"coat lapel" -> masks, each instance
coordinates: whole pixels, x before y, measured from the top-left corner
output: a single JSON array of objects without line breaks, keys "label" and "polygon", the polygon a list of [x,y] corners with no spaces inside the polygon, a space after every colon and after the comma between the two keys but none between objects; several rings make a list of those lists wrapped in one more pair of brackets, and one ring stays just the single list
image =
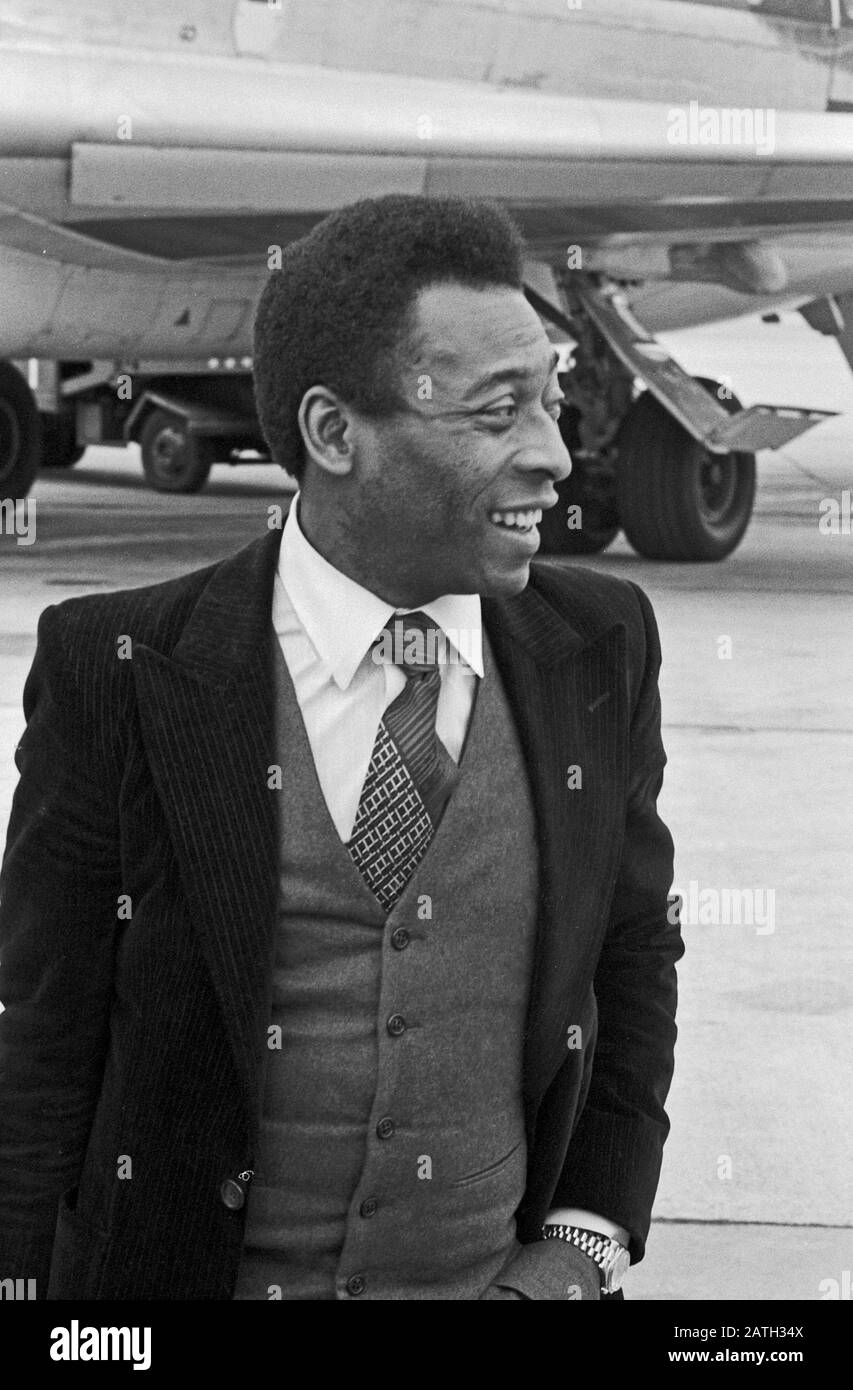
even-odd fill
[{"label": "coat lapel", "polygon": [[265,1033],[258,1021],[269,1018],[270,963],[277,894],[276,793],[268,789],[269,768],[275,761],[271,662],[272,595],[281,531],[272,531],[215,568],[170,658],[145,645],[133,644],[133,664],[144,743],[177,853],[186,895],[209,967],[246,1094],[249,1116],[256,1115]]},{"label": "coat lapel", "polygon": [[537,588],[533,575],[527,589],[513,600],[483,600],[484,621],[513,711],[526,761],[537,822],[540,857],[540,910],[525,1041],[524,1084],[526,1096],[536,1097],[547,1087],[566,1051],[569,1026],[582,1023],[589,982],[604,928],[621,844],[627,772],[627,706],[625,668],[625,628],[620,621],[588,641],[556,611]]}]

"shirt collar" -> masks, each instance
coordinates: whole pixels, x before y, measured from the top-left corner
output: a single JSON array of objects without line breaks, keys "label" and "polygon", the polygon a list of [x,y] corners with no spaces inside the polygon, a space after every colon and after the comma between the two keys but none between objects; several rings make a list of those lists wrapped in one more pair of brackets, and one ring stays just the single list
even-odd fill
[{"label": "shirt collar", "polygon": [[346,690],[375,638],[395,612],[423,611],[438,623],[464,663],[479,676],[483,677],[481,601],[478,594],[443,595],[414,609],[397,609],[341,572],[322,557],[307,540],[299,524],[297,512],[298,492],[292,501],[284,527],[278,562],[278,575],[308,639],[340,689]]}]

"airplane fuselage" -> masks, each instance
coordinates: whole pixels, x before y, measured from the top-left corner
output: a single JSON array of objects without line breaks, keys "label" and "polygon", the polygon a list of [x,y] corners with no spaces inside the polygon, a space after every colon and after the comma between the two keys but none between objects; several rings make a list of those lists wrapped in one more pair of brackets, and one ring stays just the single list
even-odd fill
[{"label": "airplane fuselage", "polygon": [[[558,267],[571,246],[583,249],[584,268],[633,282],[649,328],[659,329],[792,303],[853,282],[853,186],[789,202],[774,142],[785,141],[802,168],[826,153],[828,109],[850,97],[852,28],[841,26],[842,8],[802,1],[795,9],[815,22],[779,16],[785,4],[687,3],[682,0],[491,0],[432,0],[413,8],[386,0],[243,0],[124,3],[6,0],[0,12],[0,356],[200,357],[249,351],[253,304],[277,249],[337,205],[390,190],[504,198],[518,219],[536,257]],[[709,279],[703,245],[762,238],[785,207],[777,273],[743,286],[722,249],[717,280]],[[716,152],[702,144],[701,112],[764,115],[764,145]],[[852,117],[841,116],[828,157],[840,160]],[[679,111],[687,121],[683,148],[672,140]],[[770,220],[767,192],[777,184]]]}]

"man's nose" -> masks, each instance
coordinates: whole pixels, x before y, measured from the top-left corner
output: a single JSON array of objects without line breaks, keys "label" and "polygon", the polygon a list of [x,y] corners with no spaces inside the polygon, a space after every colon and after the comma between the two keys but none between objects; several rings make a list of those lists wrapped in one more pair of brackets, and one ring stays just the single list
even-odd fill
[{"label": "man's nose", "polygon": [[572,462],[570,453],[561,436],[558,435],[555,445],[554,454],[554,470],[551,475],[554,482],[560,482],[569,476],[572,470]]},{"label": "man's nose", "polygon": [[544,473],[556,484],[569,476],[572,470],[571,456],[558,429],[554,427],[553,421],[550,417],[537,437],[535,443],[531,440],[530,446],[521,457],[521,461],[526,471],[536,471]]}]

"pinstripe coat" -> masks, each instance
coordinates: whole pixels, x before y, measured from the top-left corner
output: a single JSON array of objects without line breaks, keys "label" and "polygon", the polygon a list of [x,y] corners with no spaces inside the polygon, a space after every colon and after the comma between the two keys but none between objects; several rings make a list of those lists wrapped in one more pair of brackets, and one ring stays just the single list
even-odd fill
[{"label": "pinstripe coat", "polygon": [[[245,1209],[240,1200],[254,1165],[277,893],[275,805],[266,772],[275,759],[270,638],[272,591],[281,533],[276,530],[217,564],[157,586],[68,600],[41,614],[36,655],[24,689],[25,729],[0,887],[0,1277],[36,1278],[40,1297],[230,1299],[242,1247]],[[523,594],[483,603],[484,619],[517,725],[531,780],[540,849],[540,906],[523,1065],[529,1180],[517,1217],[520,1242],[534,1241],[548,1206],[569,1205],[600,1211],[630,1231],[633,1260],[642,1256],[668,1123],[663,1107],[672,1074],[679,930],[667,914],[673,843],[655,808],[664,765],[657,680],[660,654],[652,608],[636,585],[579,568],[536,562]]]}]

